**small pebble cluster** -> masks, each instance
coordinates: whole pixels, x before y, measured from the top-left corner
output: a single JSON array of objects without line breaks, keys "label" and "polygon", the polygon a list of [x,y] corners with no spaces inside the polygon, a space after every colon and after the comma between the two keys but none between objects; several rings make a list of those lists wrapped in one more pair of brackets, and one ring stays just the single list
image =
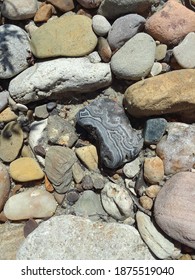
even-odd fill
[{"label": "small pebble cluster", "polygon": [[144,259],[148,260],[169,259],[195,259],[195,76],[195,6],[190,1],[168,0],[93,0],[25,0],[0,0],[0,239],[0,259]]}]

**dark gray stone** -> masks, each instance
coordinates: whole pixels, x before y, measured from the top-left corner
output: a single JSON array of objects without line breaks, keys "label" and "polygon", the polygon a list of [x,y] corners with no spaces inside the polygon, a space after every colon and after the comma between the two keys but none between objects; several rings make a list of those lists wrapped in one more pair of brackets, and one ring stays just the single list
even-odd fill
[{"label": "dark gray stone", "polygon": [[147,144],[156,144],[160,141],[162,137],[165,132],[167,125],[167,121],[163,118],[155,118],[151,119],[148,119],[146,122],[145,128],[144,131],[144,142]]},{"label": "dark gray stone", "polygon": [[141,149],[143,145],[143,139],[141,133],[141,131],[137,131],[131,127],[130,121],[125,114],[124,109],[119,104],[114,101],[107,98],[99,98],[94,101],[89,105],[79,111],[77,115],[77,123],[89,132],[92,136],[98,140],[100,153],[100,159],[103,164],[107,167],[112,169],[116,168],[120,166],[124,163],[128,161],[132,160],[137,156]]}]

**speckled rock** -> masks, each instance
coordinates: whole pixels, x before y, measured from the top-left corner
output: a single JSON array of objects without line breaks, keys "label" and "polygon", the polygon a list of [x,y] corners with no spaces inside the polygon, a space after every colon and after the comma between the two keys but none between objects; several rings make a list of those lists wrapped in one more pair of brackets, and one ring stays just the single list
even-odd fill
[{"label": "speckled rock", "polygon": [[195,249],[195,223],[194,218],[195,206],[194,202],[195,196],[195,173],[189,172],[180,172],[170,178],[164,185],[158,194],[155,201],[154,210],[154,216],[157,223],[163,231],[171,237],[180,242],[190,247]]},{"label": "speckled rock", "polygon": [[164,167],[163,162],[160,158],[156,156],[156,157],[145,158],[144,165],[144,176],[145,180],[149,182],[150,184],[154,184],[158,183],[163,179],[164,175]]},{"label": "speckled rock", "polygon": [[96,147],[93,145],[89,145],[81,147],[75,149],[75,152],[78,157],[84,164],[89,170],[97,171],[98,169],[98,155]]},{"label": "speckled rock", "polygon": [[153,65],[155,57],[155,50],[156,46],[155,42],[151,36],[145,33],[137,33],[134,37],[130,39],[112,56],[111,61],[111,68],[114,74],[119,78],[130,80],[140,80],[148,75]]},{"label": "speckled rock", "polygon": [[116,168],[124,163],[129,160],[133,160],[141,150],[143,144],[143,140],[140,131],[137,131],[132,128],[128,119],[122,107],[117,103],[107,98],[100,98],[95,100],[89,105],[80,110],[77,115],[77,123],[84,128],[90,133],[92,128],[93,129],[100,148],[100,160],[106,167],[111,168]]},{"label": "speckled rock", "polygon": [[[28,236],[20,248],[17,253],[17,259],[47,260],[77,260],[113,260],[120,259],[118,260],[147,259],[154,259],[154,258],[140,237],[139,234],[135,228],[128,225],[113,223],[91,222],[90,220],[70,215],[60,215],[52,218],[44,222]],[[58,236],[58,238],[53,238],[54,236]]]},{"label": "speckled rock", "polygon": [[52,5],[58,9],[63,12],[67,12],[72,10],[73,8],[74,10],[74,4],[73,0],[47,0],[47,2],[52,4]]},{"label": "speckled rock", "polygon": [[107,19],[103,16],[99,15],[95,15],[92,19],[92,26],[95,33],[99,36],[106,36],[109,31],[111,27],[111,25]]},{"label": "speckled rock", "polygon": [[148,119],[146,122],[143,134],[144,134],[144,141],[145,143],[150,145],[151,144],[156,144],[160,141],[164,134],[167,126],[167,121],[163,118],[150,118],[152,119]]},{"label": "speckled rock", "polygon": [[8,197],[10,190],[10,182],[9,175],[7,169],[4,164],[0,163],[0,212],[1,212]]}]

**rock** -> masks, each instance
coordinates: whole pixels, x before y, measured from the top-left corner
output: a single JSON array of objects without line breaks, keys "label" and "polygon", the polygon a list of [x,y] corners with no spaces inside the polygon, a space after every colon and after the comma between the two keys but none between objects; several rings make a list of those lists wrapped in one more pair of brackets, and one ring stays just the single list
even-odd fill
[{"label": "rock", "polygon": [[192,248],[195,248],[195,226],[194,215],[195,183],[195,173],[189,172],[179,172],[170,178],[164,185],[158,194],[155,201],[154,208],[154,216],[157,223],[164,232],[171,237],[180,242]]},{"label": "rock", "polygon": [[169,241],[166,237],[161,234],[160,232],[154,225],[150,219],[150,217],[142,212],[138,211],[136,214],[136,219],[139,232],[141,236],[152,252],[160,259],[166,259],[172,256],[172,255],[174,251],[174,247],[173,243]]},{"label": "rock", "polygon": [[147,19],[145,26],[146,32],[151,35],[154,39],[166,44],[170,45],[174,44],[178,44],[189,32],[195,31],[195,16],[194,12],[187,8],[182,4],[177,1],[173,0],[169,0],[160,11],[157,12]]},{"label": "rock", "polygon": [[48,102],[46,105],[48,112],[52,112],[51,111],[56,108],[57,104],[55,101],[51,101],[52,102]]},{"label": "rock", "polygon": [[93,15],[92,22],[92,26],[95,33],[99,36],[106,36],[109,31],[111,27],[111,25],[107,19],[103,16],[99,15],[95,15],[94,17]]},{"label": "rock", "polygon": [[16,181],[21,182],[26,182],[35,180],[39,180],[43,178],[44,176],[44,174],[42,170],[38,164],[33,158],[28,157],[24,157],[15,160],[11,162],[9,172],[10,172],[10,176]]},{"label": "rock", "polygon": [[84,171],[81,167],[81,165],[77,162],[75,162],[72,167],[72,169],[73,177],[75,181],[78,185],[79,182],[80,184],[84,176]]},{"label": "rock", "polygon": [[[17,259],[40,259],[48,260],[46,259],[61,260],[75,259],[82,260],[94,260],[96,259],[101,260],[118,259],[123,260],[130,259],[128,260],[137,259],[154,259],[154,258],[145,245],[134,227],[127,225],[115,223],[92,222],[89,220],[81,217],[77,217],[70,215],[60,215],[52,218],[40,224],[38,228],[33,231],[27,238],[20,248],[17,253]],[[58,236],[58,238],[54,238],[54,236]]]},{"label": "rock", "polygon": [[75,142],[77,141],[78,137],[75,131],[75,128],[66,120],[62,118],[57,115],[53,115],[48,118],[48,128],[47,126],[48,132],[48,139],[50,143],[64,146],[71,147],[72,147]]},{"label": "rock", "polygon": [[115,219],[118,220],[124,220],[129,217],[134,217],[133,206],[133,202],[128,192],[125,188],[111,182],[107,182],[101,192],[101,199],[103,207],[107,213]]},{"label": "rock", "polygon": [[58,193],[65,193],[69,184],[71,183],[72,179],[72,171],[71,169],[73,165],[77,160],[75,154],[71,149],[67,147],[55,146],[51,146],[46,153],[45,162],[45,171],[48,178],[51,182],[53,186]]},{"label": "rock", "polygon": [[107,216],[107,214],[104,210],[101,203],[99,195],[90,190],[85,190],[87,191],[84,191],[77,202],[75,203],[74,207],[74,211],[77,216],[82,216],[86,218],[88,218],[93,221],[97,221],[98,220],[103,216],[103,217]]},{"label": "rock", "polygon": [[167,49],[167,45],[165,44],[160,44],[156,46],[156,47],[155,59],[158,61],[163,60],[166,56]]},{"label": "rock", "polygon": [[148,197],[152,198],[156,198],[156,197],[159,192],[161,188],[159,185],[153,185],[149,186],[148,188],[146,188],[145,192]]},{"label": "rock", "polygon": [[55,94],[64,95],[68,92],[89,92],[94,91],[98,89],[103,88],[111,84],[112,80],[111,72],[109,64],[103,63],[91,63],[87,57],[83,57],[81,58],[60,58],[48,61],[42,62],[37,63],[33,66],[24,71],[15,78],[11,80],[9,87],[9,91],[12,98],[18,102],[25,104],[30,102],[35,101],[52,96]]},{"label": "rock", "polygon": [[192,88],[195,88],[195,69],[182,69],[184,70],[173,71],[157,76],[140,81],[132,85],[126,90],[125,95],[124,102],[128,112],[133,116],[138,117],[142,117],[160,115],[170,113],[178,113],[183,115],[185,111],[186,116],[190,117],[195,120],[194,114],[195,108],[195,98],[194,100],[195,93]]},{"label": "rock", "polygon": [[89,190],[93,189],[93,181],[90,175],[84,175],[83,179],[82,180],[82,188],[85,190]]},{"label": "rock", "polygon": [[0,158],[5,162],[12,162],[18,155],[23,144],[23,132],[19,124],[14,121],[10,122],[4,127],[4,128],[1,133],[0,140]]},{"label": "rock", "polygon": [[92,21],[88,17],[80,15],[75,15],[71,16],[60,17],[54,21],[49,21],[45,24],[40,27],[32,33],[31,42],[31,49],[34,55],[38,58],[46,58],[63,56],[74,57],[84,56],[92,52],[95,48],[97,44],[97,38],[92,29]]},{"label": "rock", "polygon": [[161,73],[163,68],[161,63],[157,62],[154,62],[153,66],[152,67],[150,72],[150,76],[152,76],[152,77],[160,74]]},{"label": "rock", "polygon": [[53,6],[49,4],[44,4],[46,5],[42,5],[41,8],[40,6],[34,17],[34,22],[38,23],[41,22],[47,22],[52,15],[52,8]]},{"label": "rock", "polygon": [[136,158],[136,159],[124,165],[123,169],[123,173],[124,173],[126,177],[131,178],[133,178],[139,173],[140,169],[140,162],[139,158]]},{"label": "rock", "polygon": [[100,160],[106,167],[111,168],[116,168],[120,166],[127,161],[133,160],[137,156],[141,149],[143,144],[143,140],[140,131],[137,131],[132,128],[128,119],[122,107],[114,101],[110,99],[106,98],[100,98],[95,100],[89,105],[80,110],[77,114],[77,123],[85,129],[90,133],[92,128],[94,132],[93,135],[97,138],[100,150]]},{"label": "rock", "polygon": [[152,144],[156,144],[160,141],[164,134],[167,126],[167,121],[163,118],[151,118],[152,119],[148,119],[146,122],[143,134],[144,134],[144,140],[145,144],[151,145]]},{"label": "rock", "polygon": [[102,0],[92,0],[94,1],[88,0],[78,0],[77,2],[83,6],[84,8],[88,9],[92,9],[97,8],[100,4]]},{"label": "rock", "polygon": [[116,0],[103,0],[98,10],[98,13],[104,16],[109,19],[113,19],[118,18],[118,17],[128,13],[135,13],[142,14],[148,10],[154,2],[153,0],[124,0],[120,1]]},{"label": "rock", "polygon": [[112,50],[116,50],[121,48],[127,41],[139,32],[143,30],[145,22],[145,18],[137,14],[130,14],[117,18],[112,25],[111,29],[109,31],[107,40]]},{"label": "rock", "polygon": [[18,116],[9,108],[11,107],[8,107],[1,112],[0,113],[0,122],[4,122],[5,123],[16,120]]},{"label": "rock", "polygon": [[37,118],[42,119],[48,118],[49,115],[46,104],[42,104],[44,105],[37,106],[35,107],[34,114]]},{"label": "rock", "polygon": [[[195,43],[195,34],[194,32],[190,32],[179,45],[173,48],[173,54],[178,64],[183,68],[195,68],[195,52],[193,47]],[[195,32],[195,27],[194,30]]]},{"label": "rock", "polygon": [[1,162],[0,165],[0,212],[1,212],[7,199],[8,199],[8,197],[10,190],[10,181],[8,172],[5,166]]},{"label": "rock", "polygon": [[66,199],[70,205],[74,204],[77,200],[78,202],[79,196],[79,195],[78,191],[72,190],[70,191],[68,191],[66,195]]},{"label": "rock", "polygon": [[7,107],[8,103],[9,92],[7,91],[4,91],[0,92],[0,112],[1,112]]},{"label": "rock", "polygon": [[29,157],[34,158],[34,155],[30,147],[31,146],[25,145],[22,147],[21,153],[21,157]]},{"label": "rock", "polygon": [[51,4],[58,9],[63,12],[67,12],[73,10],[74,8],[74,4],[73,0],[47,0],[46,2]]},{"label": "rock", "polygon": [[156,46],[155,42],[151,36],[145,33],[137,33],[134,37],[130,39],[112,56],[111,61],[111,69],[115,75],[119,78],[129,80],[139,80],[145,77],[149,74],[154,62],[155,56],[155,50]]},{"label": "rock", "polygon": [[88,55],[88,57],[91,63],[97,63],[101,62],[101,58],[98,53],[99,52],[96,51],[92,52],[92,53]]},{"label": "rock", "polygon": [[145,195],[144,195],[140,197],[139,200],[140,204],[143,208],[147,210],[151,210],[153,206],[153,200],[149,197]]},{"label": "rock", "polygon": [[145,180],[149,182],[150,184],[154,184],[159,183],[162,179],[163,181],[164,173],[164,167],[163,162],[160,157],[155,156],[157,157],[145,158],[144,165],[144,176]]},{"label": "rock", "polygon": [[57,205],[57,204],[52,194],[42,189],[32,188],[29,189],[23,192],[21,192],[10,197],[7,201],[4,207],[4,213],[6,217],[10,220],[16,221],[17,220],[22,220],[32,218],[47,218],[52,216],[55,212]]},{"label": "rock", "polygon": [[157,154],[163,161],[166,175],[173,174],[181,171],[185,171],[189,170],[194,167],[195,163],[195,159],[194,155],[195,151],[195,125],[188,125],[184,123],[169,123],[167,134],[161,140],[157,145],[156,152]]},{"label": "rock", "polygon": [[99,37],[98,40],[98,52],[101,58],[104,62],[109,62],[111,58],[112,54],[112,52],[107,40],[105,38],[101,37]]},{"label": "rock", "polygon": [[93,180],[93,185],[94,189],[98,191],[99,190],[103,189],[105,184],[105,177],[102,175],[97,173],[93,173],[92,175],[91,173],[92,182]]},{"label": "rock", "polygon": [[25,24],[25,29],[31,38],[32,33],[39,28],[37,27],[39,26],[36,26],[35,22],[32,20],[30,21],[29,22],[26,26]]},{"label": "rock", "polygon": [[98,156],[96,148],[94,145],[89,145],[81,147],[75,149],[75,152],[78,157],[86,166],[89,170],[97,171],[98,169]]},{"label": "rock", "polygon": [[[1,57],[0,66],[0,79],[6,79],[14,77],[16,75],[24,70],[28,67],[28,63],[27,59],[29,55],[30,47],[28,36],[26,32],[21,28],[15,25],[9,24],[5,24],[1,26],[0,27],[0,53]],[[5,2],[3,3],[7,2],[9,1],[3,1]]]},{"label": "rock", "polygon": [[20,0],[4,0],[1,8],[1,12],[3,16],[9,19],[14,20],[24,20],[32,18],[35,14],[38,8],[38,4],[37,0],[24,0],[26,1]]}]

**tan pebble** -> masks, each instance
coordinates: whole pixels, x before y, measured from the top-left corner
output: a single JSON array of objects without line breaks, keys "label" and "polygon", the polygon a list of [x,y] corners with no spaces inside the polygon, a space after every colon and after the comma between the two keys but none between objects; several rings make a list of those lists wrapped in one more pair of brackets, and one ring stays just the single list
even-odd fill
[{"label": "tan pebble", "polygon": [[75,149],[76,154],[82,162],[86,165],[89,170],[94,170],[94,171],[98,169],[98,156],[96,148],[94,145],[89,145],[87,146],[86,146]]},{"label": "tan pebble", "polygon": [[104,62],[108,62],[110,61],[112,56],[112,52],[107,40],[103,37],[99,37],[98,42],[98,52],[101,58]]},{"label": "tan pebble", "polygon": [[153,185],[149,186],[148,188],[146,188],[145,192],[147,196],[151,198],[155,198],[160,190],[162,188],[158,185]]},{"label": "tan pebble", "polygon": [[72,167],[73,179],[74,177],[74,179],[77,184],[81,182],[84,176],[84,172],[79,163],[77,162],[76,161]]},{"label": "tan pebble", "polygon": [[48,20],[52,15],[52,5],[50,4],[47,4],[43,5],[39,8],[34,17],[34,22],[47,22]]},{"label": "tan pebble", "polygon": [[112,176],[114,180],[118,180],[120,178],[119,174],[115,173],[117,174],[115,174]]},{"label": "tan pebble", "polygon": [[21,152],[21,156],[24,157],[29,157],[33,158],[34,156],[32,151],[30,147],[26,145],[25,144],[22,148]]},{"label": "tan pebble", "polygon": [[48,179],[46,175],[45,176],[45,189],[49,192],[55,191],[54,190],[54,188],[50,181]]},{"label": "tan pebble", "polygon": [[163,162],[160,158],[156,156],[157,157],[145,158],[144,165],[144,177],[149,183],[154,184],[158,183],[163,179],[164,175],[164,167]]},{"label": "tan pebble", "polygon": [[153,201],[150,197],[144,196],[143,196],[139,198],[139,201],[142,207],[147,210],[151,210],[153,206]]},{"label": "tan pebble", "polygon": [[192,260],[192,258],[189,254],[185,254],[183,255],[178,259],[181,260]]},{"label": "tan pebble", "polygon": [[165,58],[167,49],[167,45],[165,44],[160,44],[156,46],[155,58],[158,62],[159,61]]},{"label": "tan pebble", "polygon": [[16,120],[18,116],[9,108],[11,107],[7,107],[7,108],[3,110],[0,114],[0,122],[8,122]]}]

